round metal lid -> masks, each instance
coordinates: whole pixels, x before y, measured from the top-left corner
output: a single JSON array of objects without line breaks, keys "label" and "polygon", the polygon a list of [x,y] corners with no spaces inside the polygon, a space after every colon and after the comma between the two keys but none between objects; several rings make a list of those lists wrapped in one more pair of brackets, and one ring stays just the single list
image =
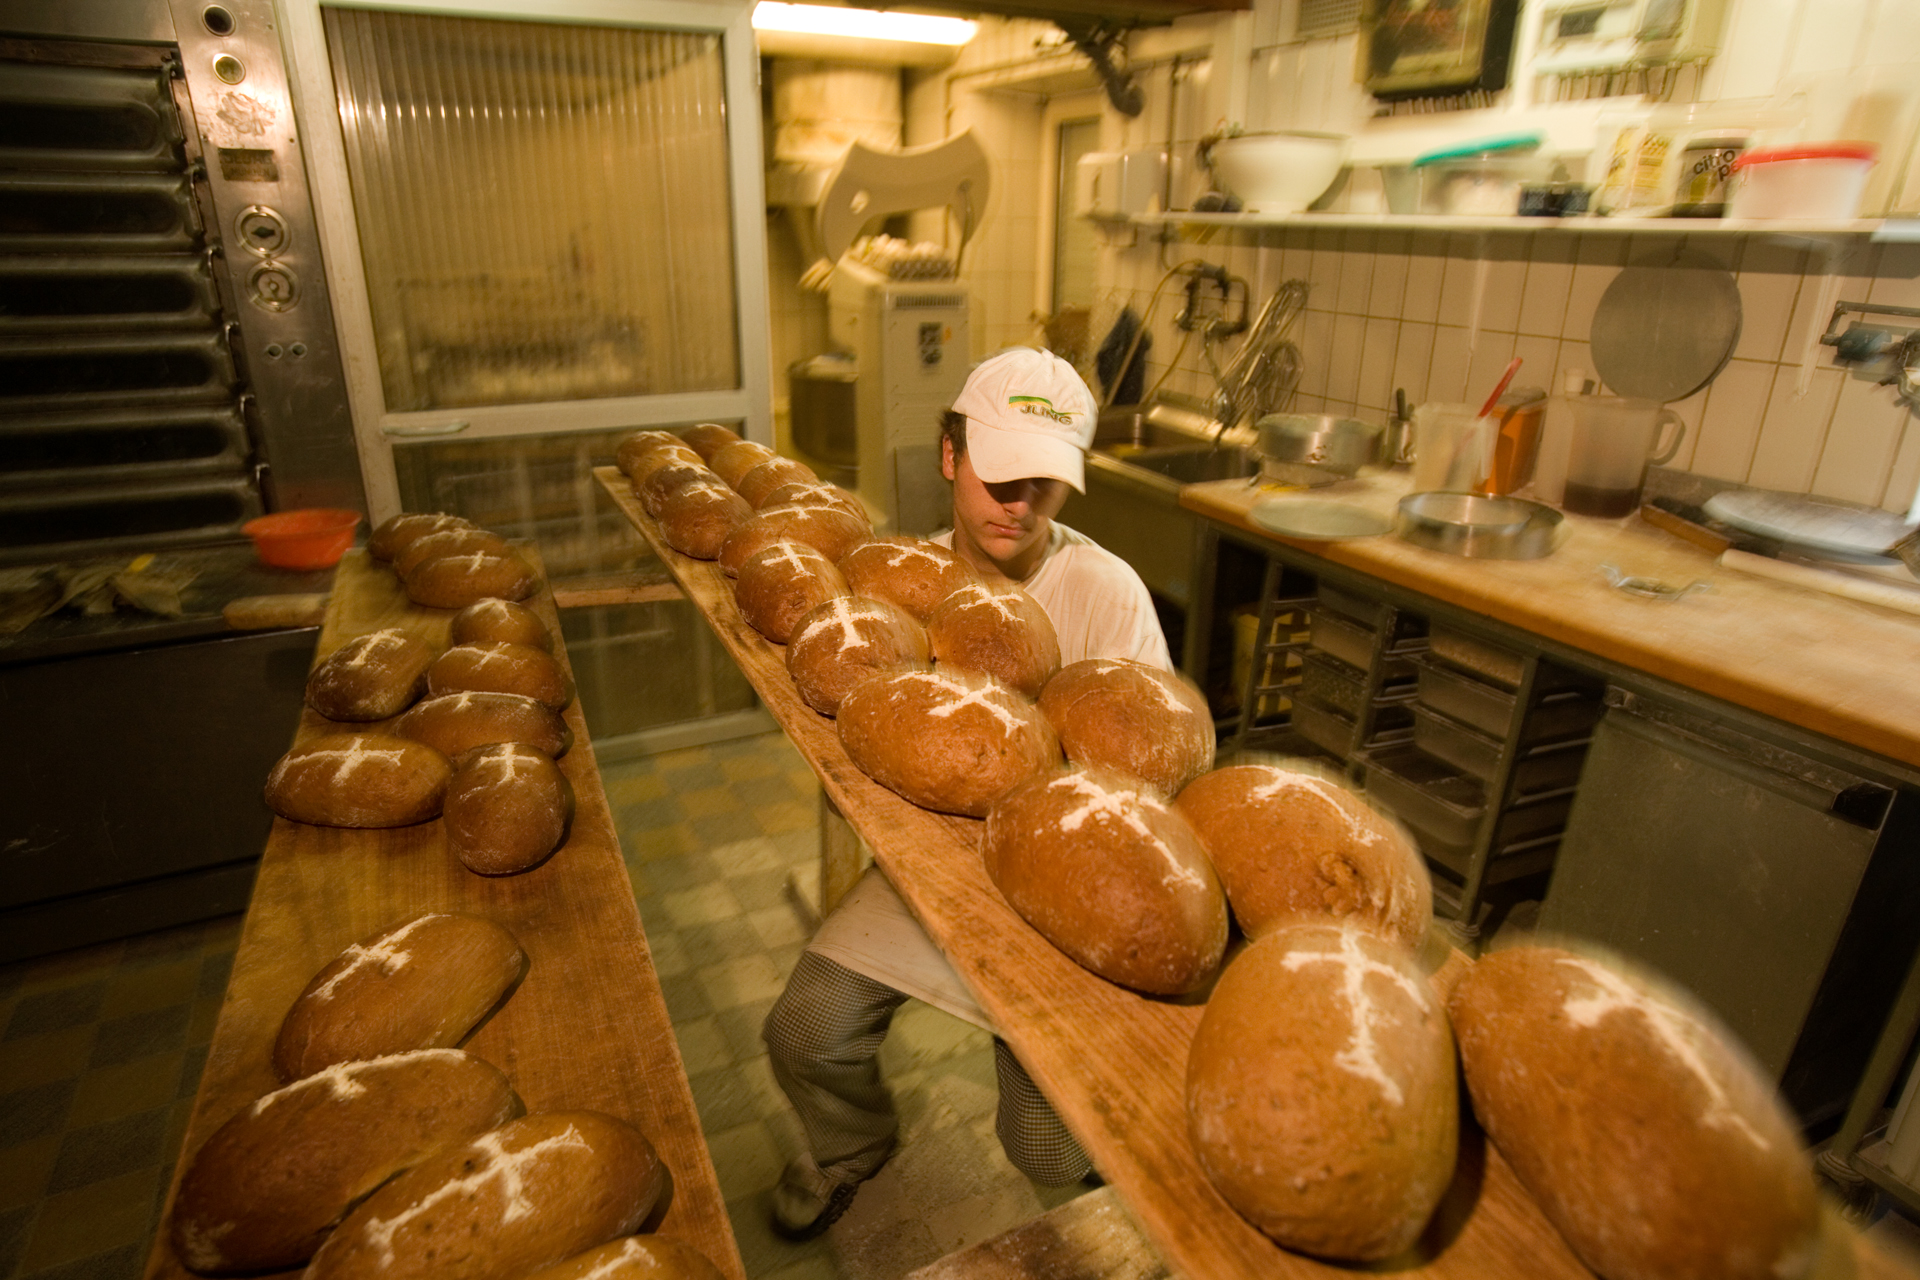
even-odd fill
[{"label": "round metal lid", "polygon": [[1593,364],[1606,386],[1619,396],[1669,403],[1687,398],[1709,383],[1729,360],[1741,330],[1741,299],[1734,276],[1716,262],[1698,253],[1682,252],[1663,262],[1642,262],[1627,266],[1606,290],[1593,316],[1590,341]]},{"label": "round metal lid", "polygon": [[1335,540],[1386,534],[1394,528],[1391,517],[1359,505],[1315,498],[1279,497],[1260,501],[1249,511],[1249,519],[1259,527],[1281,536],[1310,540]]}]

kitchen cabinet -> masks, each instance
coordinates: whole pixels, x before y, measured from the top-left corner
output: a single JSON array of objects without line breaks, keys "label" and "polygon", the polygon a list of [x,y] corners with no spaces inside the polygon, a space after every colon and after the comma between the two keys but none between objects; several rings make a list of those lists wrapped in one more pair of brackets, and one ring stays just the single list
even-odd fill
[{"label": "kitchen cabinet", "polygon": [[[1190,486],[1181,502],[1207,519],[1198,544],[1184,664],[1204,686],[1217,662],[1214,635],[1246,601],[1246,587],[1206,566],[1253,553],[1272,565],[1267,582],[1316,583],[1316,609],[1332,598],[1425,620],[1428,649],[1407,656],[1416,669],[1414,735],[1328,743],[1291,717],[1255,723],[1245,745],[1276,750],[1303,745],[1342,760],[1375,798],[1413,828],[1434,873],[1437,909],[1469,937],[1504,900],[1538,898],[1541,926],[1597,941],[1652,965],[1695,993],[1756,1051],[1806,1125],[1826,1126],[1845,1108],[1920,942],[1920,862],[1911,857],[1920,828],[1920,733],[1906,685],[1885,682],[1920,635],[1909,618],[1720,571],[1706,554],[1638,520],[1569,519],[1569,538],[1550,558],[1524,562],[1467,561],[1387,538],[1311,543],[1269,537],[1246,517],[1257,496],[1241,485]],[[1620,563],[1714,586],[1691,607],[1628,599],[1605,585],[1599,563]],[[1356,499],[1391,506],[1407,481],[1390,475],[1355,483]],[[1314,708],[1306,663],[1287,695],[1293,708]],[[1477,799],[1483,804],[1471,832],[1457,820]]]}]

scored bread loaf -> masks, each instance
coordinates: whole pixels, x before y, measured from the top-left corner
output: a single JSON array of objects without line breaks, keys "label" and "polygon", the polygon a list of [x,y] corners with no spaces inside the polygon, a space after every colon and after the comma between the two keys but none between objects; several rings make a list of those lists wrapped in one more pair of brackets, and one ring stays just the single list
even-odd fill
[{"label": "scored bread loaf", "polygon": [[685,468],[700,471],[706,470],[706,464],[697,452],[675,439],[672,443],[661,445],[633,458],[625,471],[636,493],[644,493],[660,470]]},{"label": "scored bread loaf", "polygon": [[804,543],[781,540],[748,557],[739,567],[734,599],[747,623],[772,642],[785,645],[802,618],[825,601],[848,594],[845,582],[831,559]]},{"label": "scored bread loaf", "polygon": [[644,511],[656,519],[660,516],[669,500],[683,489],[695,484],[724,483],[703,463],[675,460],[650,472],[644,481],[635,484],[634,491]]},{"label": "scored bread loaf", "polygon": [[170,1233],[176,1254],[194,1272],[215,1273],[285,1269],[306,1261],[348,1210],[394,1174],[519,1116],[523,1110],[505,1076],[491,1064],[458,1049],[430,1049],[334,1065],[260,1098],[219,1127],[185,1164],[171,1212]]},{"label": "scored bread loaf", "polygon": [[525,600],[538,587],[538,578],[526,560],[516,551],[500,554],[484,551],[439,557],[420,563],[404,580],[408,598],[418,604],[432,608],[460,609],[491,596],[514,601]]},{"label": "scored bread loaf", "polygon": [[863,519],[834,504],[767,507],[744,522],[728,537],[717,560],[728,576],[736,576],[742,563],[754,554],[779,541],[796,541],[808,544],[836,563],[850,550],[868,536],[868,526]]},{"label": "scored bread loaf", "polygon": [[463,518],[446,513],[403,513],[388,519],[371,532],[367,545],[368,556],[381,561],[391,561],[397,553],[414,540],[427,534],[453,529],[474,527]]},{"label": "scored bread loaf", "polygon": [[321,715],[334,721],[367,722],[386,719],[402,712],[426,691],[426,672],[437,653],[431,645],[396,628],[386,628],[350,639],[315,666],[307,681],[305,703]]},{"label": "scored bread loaf", "polygon": [[842,698],[837,711],[837,732],[849,756],[868,776],[917,805],[939,811],[984,817],[996,799],[1015,785],[1061,764],[1060,748],[1051,729],[1033,704],[993,678],[966,672],[913,670],[880,674],[858,684]]},{"label": "scored bread loaf", "polygon": [[755,467],[778,456],[771,448],[753,441],[741,440],[723,445],[707,459],[708,464],[729,486],[737,488],[740,480]]},{"label": "scored bread loaf", "polygon": [[788,484],[810,485],[818,482],[818,476],[812,469],[794,459],[783,457],[774,457],[756,466],[744,474],[735,486],[741,496],[757,509],[768,504],[769,495]]},{"label": "scored bread loaf", "polygon": [[471,691],[426,698],[407,711],[391,728],[396,735],[422,742],[451,760],[477,747],[508,742],[529,746],[554,759],[565,754],[572,744],[572,732],[561,715],[535,699],[516,694]]},{"label": "scored bread loaf", "polygon": [[721,1271],[699,1251],[679,1239],[654,1234],[632,1236],[610,1242],[533,1273],[525,1280],[724,1280]]},{"label": "scored bread loaf", "polygon": [[838,505],[872,527],[865,507],[856,495],[836,485],[824,482],[794,482],[782,485],[770,492],[758,506],[767,507],[794,505]]},{"label": "scored bread loaf", "polygon": [[505,642],[529,645],[551,652],[553,644],[552,635],[544,620],[533,610],[522,604],[498,598],[488,598],[472,604],[455,615],[450,624],[450,638],[453,645],[493,642]]},{"label": "scored bread loaf", "polygon": [[531,1114],[422,1162],[379,1189],[348,1216],[317,1251],[304,1277],[312,1280],[512,1280],[638,1228],[668,1188],[666,1170],[648,1139],[625,1121],[594,1111]]},{"label": "scored bread loaf", "polygon": [[726,445],[740,441],[742,437],[735,431],[721,424],[713,423],[701,423],[687,429],[679,435],[682,442],[692,448],[705,460],[710,460],[713,454]]},{"label": "scored bread loaf", "polygon": [[1131,660],[1088,659],[1062,667],[1042,688],[1038,704],[1058,735],[1067,758],[1077,763],[1107,767],[1141,778],[1171,796],[1212,765],[1216,734],[1206,698],[1192,682],[1174,672]]},{"label": "scored bread loaf", "polygon": [[1228,937],[1227,903],[1206,856],[1186,822],[1138,778],[1102,768],[1078,768],[1020,783],[1001,796],[987,815],[982,851],[987,873],[1018,914],[1078,964],[1109,980],[1149,994],[1178,995],[1203,987],[1219,967]]},{"label": "scored bread loaf", "polygon": [[1431,878],[1413,840],[1399,824],[1373,808],[1337,780],[1303,762],[1289,766],[1258,764],[1232,766],[1204,774],[1179,793],[1174,804],[1193,826],[1219,872],[1237,920],[1245,932],[1255,937],[1292,917],[1331,918],[1367,926],[1410,949],[1420,946],[1432,919]]},{"label": "scored bread loaf", "polygon": [[930,649],[937,663],[993,676],[1027,697],[1036,697],[1061,665],[1060,647],[1053,623],[1037,600],[1017,587],[999,587],[977,582],[960,587],[938,605],[927,620]]},{"label": "scored bread loaf", "polygon": [[449,852],[470,870],[483,875],[508,875],[522,872],[542,862],[562,844],[573,813],[575,797],[570,784],[550,756],[520,744],[504,743],[480,747],[456,760],[443,807],[443,825]]},{"label": "scored bread loaf", "polygon": [[1796,1126],[1758,1066],[1711,1015],[1662,982],[1612,957],[1538,946],[1517,946],[1487,954],[1460,980],[1449,1004],[1474,1112],[1523,1185],[1582,1261],[1608,1280],[1714,1277],[1718,1280],[1774,1280],[1807,1274],[1813,1261],[1820,1217],[1813,1175]]},{"label": "scored bread loaf", "polygon": [[1338,923],[1289,925],[1255,941],[1229,962],[1212,992],[1191,1045],[1185,1087],[1188,1126],[1195,1153],[1210,1182],[1236,1211],[1285,1248],[1344,1261],[1369,1262],[1393,1258],[1414,1244],[1452,1179],[1457,1154],[1458,1114],[1453,1042],[1441,1001],[1409,952],[1365,930]]},{"label": "scored bread loaf", "polygon": [[273,1046],[273,1064],[281,1080],[292,1081],[345,1061],[455,1045],[494,1007],[523,974],[527,957],[511,934],[487,918],[459,914],[427,912],[350,946],[316,974],[286,1014]]},{"label": "scored bread loaf", "polygon": [[486,642],[452,647],[437,657],[428,670],[428,690],[434,696],[465,691],[510,693],[535,699],[555,711],[562,711],[572,701],[574,690],[572,680],[554,655],[532,646],[505,642]]},{"label": "scored bread loaf", "polygon": [[887,602],[842,595],[817,606],[802,619],[791,635],[784,661],[802,700],[824,715],[834,716],[842,699],[855,685],[879,672],[927,665],[929,654],[924,628],[906,611]]},{"label": "scored bread loaf", "polygon": [[712,560],[717,558],[727,539],[753,515],[753,510],[741,496],[716,478],[685,485],[667,498],[657,517],[662,536],[675,551],[695,559]]},{"label": "scored bread loaf", "polygon": [[854,594],[895,603],[924,624],[938,605],[957,590],[978,581],[978,574],[949,550],[926,539],[900,535],[876,537],[851,549],[838,564]]},{"label": "scored bread loaf", "polygon": [[488,529],[469,527],[429,532],[396,551],[392,561],[393,570],[403,579],[409,578],[424,562],[441,557],[485,552],[496,555],[510,554],[513,549],[506,539]]},{"label": "scored bread loaf", "polygon": [[631,433],[621,439],[616,446],[615,463],[619,470],[631,480],[633,466],[664,448],[683,444],[679,437],[668,431],[651,429]]},{"label": "scored bread loaf", "polygon": [[370,829],[405,826],[430,820],[439,814],[451,766],[444,755],[421,742],[389,734],[344,734],[319,737],[289,750],[271,770],[264,790],[267,803],[278,816],[310,825]]}]

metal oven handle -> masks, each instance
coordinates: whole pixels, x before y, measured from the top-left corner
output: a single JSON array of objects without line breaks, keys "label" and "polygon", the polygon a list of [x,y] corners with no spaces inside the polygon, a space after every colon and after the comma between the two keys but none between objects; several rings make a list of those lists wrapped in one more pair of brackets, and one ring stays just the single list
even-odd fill
[{"label": "metal oven handle", "polygon": [[381,429],[385,435],[395,438],[417,438],[450,436],[466,431],[471,423],[466,420],[456,420],[439,424],[415,426],[385,426]]}]

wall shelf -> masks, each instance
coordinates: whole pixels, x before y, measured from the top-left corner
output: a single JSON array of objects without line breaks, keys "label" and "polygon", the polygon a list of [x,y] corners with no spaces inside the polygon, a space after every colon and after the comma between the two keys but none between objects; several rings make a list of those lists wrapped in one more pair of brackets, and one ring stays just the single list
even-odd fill
[{"label": "wall shelf", "polygon": [[1142,226],[1186,226],[1252,229],[1324,228],[1492,233],[1544,231],[1561,234],[1617,234],[1654,232],[1691,235],[1755,235],[1819,241],[1860,238],[1879,243],[1920,243],[1920,217],[1877,219],[1823,220],[1614,217],[1495,217],[1330,213],[1261,214],[1177,212],[1135,215],[1131,221]]}]

